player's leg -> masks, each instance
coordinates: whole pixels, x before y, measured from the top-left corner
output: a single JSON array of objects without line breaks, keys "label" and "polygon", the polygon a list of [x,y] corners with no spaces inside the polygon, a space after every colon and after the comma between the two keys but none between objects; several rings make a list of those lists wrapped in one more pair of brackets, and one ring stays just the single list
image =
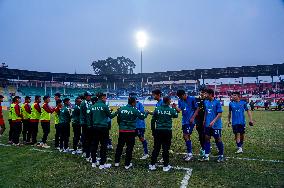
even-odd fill
[{"label": "player's leg", "polygon": [[143,129],[137,128],[136,130],[136,134],[142,144],[144,152],[143,156],[139,159],[141,159],[144,160],[148,158],[149,157],[148,144],[147,140],[145,138],[145,129]]},{"label": "player's leg", "polygon": [[194,124],[185,124],[187,125],[183,125],[183,138],[184,138],[187,150],[187,154],[184,158],[185,161],[189,161],[193,158],[192,151],[192,144],[191,137],[190,139],[194,126]]},{"label": "player's leg", "polygon": [[10,128],[9,131],[9,136],[8,141],[9,139],[8,143],[10,144],[14,143],[12,142],[13,130],[13,124],[11,119],[8,120]]},{"label": "player's leg", "polygon": [[156,170],[156,166],[154,165],[156,165],[158,156],[161,148],[161,143],[162,145],[161,141],[162,137],[161,139],[161,135],[158,130],[155,130],[154,133],[154,146],[151,158],[151,164],[149,165],[149,169],[152,170]]},{"label": "player's leg", "polygon": [[108,124],[108,131],[109,129],[108,133],[109,132],[107,145],[107,149],[112,150],[113,149],[111,135],[110,136],[111,125],[111,121],[109,121]]},{"label": "player's leg", "polygon": [[28,124],[28,120],[24,119],[26,120],[21,121],[23,122],[23,129],[22,133],[23,139],[23,143],[26,144],[27,140],[28,127],[29,125]]},{"label": "player's leg", "polygon": [[82,146],[82,150],[83,154],[82,157],[86,157],[86,143],[85,145],[86,141],[86,131],[87,133],[86,129],[87,125],[85,124],[81,124],[82,129],[81,140]]},{"label": "player's leg", "polygon": [[90,151],[92,136],[92,131],[90,127],[88,127],[86,128],[85,139],[85,148],[86,156],[86,160],[90,160],[89,161],[91,160],[90,155]]},{"label": "player's leg", "polygon": [[59,148],[59,144],[60,140],[59,142],[60,137],[59,134],[60,136],[59,130],[60,132],[59,128],[60,130],[59,125],[60,124],[55,124],[55,148],[59,149],[57,148]]},{"label": "player's leg", "polygon": [[0,138],[2,136],[6,128],[5,129],[5,124],[1,124],[3,125],[0,125]]},{"label": "player's leg", "polygon": [[133,150],[135,143],[135,132],[132,133],[132,132],[128,133],[127,132],[126,141],[126,150],[125,165],[125,169],[128,169],[132,167],[132,162],[131,164]]},{"label": "player's leg", "polygon": [[18,146],[19,144],[19,140],[21,132],[21,122],[15,122],[13,126],[13,136],[12,140],[14,145]]},{"label": "player's leg", "polygon": [[206,127],[205,130],[205,145],[204,143],[205,151],[205,155],[199,160],[202,161],[209,161],[209,157],[211,150],[211,146],[210,141],[212,133],[212,128],[208,127]]},{"label": "player's leg", "polygon": [[222,132],[221,131],[223,130],[219,129],[212,129],[214,130],[213,135],[214,138],[218,149],[218,156],[219,154],[217,161],[218,162],[223,162],[224,160],[224,145],[222,141],[222,135],[221,137]]},{"label": "player's leg", "polygon": [[172,131],[164,131],[163,133],[163,137],[161,138],[163,138],[162,142],[163,154],[162,152],[163,158],[163,162],[164,160],[163,164],[164,166],[163,171],[168,171],[172,168],[171,167],[169,164],[169,152],[171,144],[172,135]]},{"label": "player's leg", "polygon": [[125,134],[125,133],[120,132],[119,134],[118,143],[116,148],[115,159],[115,166],[118,167],[120,162],[121,156],[123,151],[123,147],[124,147],[126,141]]},{"label": "player's leg", "polygon": [[200,123],[198,123],[196,127],[197,131],[198,131],[200,146],[201,146],[200,151],[200,155],[202,158],[205,154],[205,145],[204,147],[205,142],[205,138],[203,125]]},{"label": "player's leg", "polygon": [[68,152],[69,148],[69,144],[70,130],[70,125],[68,122],[65,127],[65,130],[66,134],[65,132],[64,143],[64,148],[65,152]]},{"label": "player's leg", "polygon": [[97,130],[93,128],[91,129],[92,133],[91,133],[92,135],[91,150],[92,163],[92,167],[96,167],[97,163],[97,153],[99,142],[99,136],[98,131],[95,131]]},{"label": "player's leg", "polygon": [[58,137],[62,138],[59,140],[59,146],[60,150],[58,151],[62,152],[64,148],[64,138],[63,140],[64,134],[63,126],[60,122],[60,125],[59,123],[57,129],[58,133]]},{"label": "player's leg", "polygon": [[106,164],[107,156],[107,144],[109,136],[109,132],[108,128],[104,128],[100,130],[100,134],[99,139],[101,145],[100,150],[100,157],[101,157],[99,169],[103,169],[110,168],[111,166],[111,164]]},{"label": "player's leg", "polygon": [[72,154],[76,154],[79,152],[77,152],[79,140],[80,140],[81,128],[79,124],[75,123],[73,123],[73,146],[74,152],[73,150]]}]

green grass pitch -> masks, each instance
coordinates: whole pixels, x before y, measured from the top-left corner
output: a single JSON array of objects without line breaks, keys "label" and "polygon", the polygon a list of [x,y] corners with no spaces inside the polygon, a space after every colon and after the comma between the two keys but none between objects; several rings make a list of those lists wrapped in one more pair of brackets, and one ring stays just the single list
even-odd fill
[{"label": "green grass pitch", "polygon": [[[184,162],[181,155],[175,153],[185,153],[185,145],[182,138],[181,125],[181,116],[174,121],[172,148],[173,152],[170,156],[170,162],[172,166],[178,166],[193,169],[188,187],[284,187],[284,112],[258,111],[253,112],[253,118],[256,126],[252,127],[247,126],[246,133],[246,140],[244,146],[244,153],[239,155],[235,154],[236,148],[231,128],[227,128],[227,119],[228,109],[224,106],[223,121],[223,139],[225,147],[225,156],[230,157],[238,157],[243,159],[230,158],[222,164],[216,163],[216,158],[211,157],[208,163],[199,163],[197,155],[193,161],[188,162]],[[149,160],[144,161],[139,159],[143,153],[143,149],[141,144],[137,138],[133,158],[134,169],[126,170],[122,167],[105,170],[93,169],[90,164],[84,160],[79,156],[74,156],[70,154],[62,154],[52,148],[44,151],[53,151],[51,152],[42,152],[31,150],[33,146],[11,147],[0,146],[0,187],[172,187],[180,187],[185,174],[184,170],[172,170],[169,172],[163,172],[161,168],[153,172],[148,171]],[[112,134],[114,148],[116,147],[118,131],[115,117],[112,123]],[[199,145],[197,132],[195,130],[192,136],[194,153],[198,155],[199,149]],[[150,152],[152,151],[153,143],[150,129],[146,130],[146,138],[148,139]],[[9,129],[8,122],[6,122],[7,129],[4,135],[0,140],[1,144],[7,144],[7,137]],[[51,131],[49,138],[48,144],[53,146],[54,131],[54,126],[52,121]],[[109,151],[107,156],[114,160],[114,151]],[[217,155],[217,152],[213,144],[212,155]],[[38,140],[41,138],[42,130],[39,125],[39,131]],[[148,128],[150,125],[150,116],[146,120]],[[278,162],[261,161],[262,159],[267,160],[278,160]],[[258,159],[253,161],[249,160],[243,158]],[[72,133],[71,132],[70,143],[71,148]],[[7,117],[7,111],[5,111],[5,117]],[[122,158],[122,165],[125,159]],[[108,162],[113,164],[113,160]]]}]

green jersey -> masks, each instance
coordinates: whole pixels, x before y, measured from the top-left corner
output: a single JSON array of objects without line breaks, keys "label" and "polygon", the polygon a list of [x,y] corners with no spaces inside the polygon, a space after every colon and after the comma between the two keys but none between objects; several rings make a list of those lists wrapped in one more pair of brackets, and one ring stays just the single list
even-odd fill
[{"label": "green jersey", "polygon": [[83,125],[87,124],[87,109],[92,105],[91,102],[92,101],[89,101],[83,100],[80,106],[80,124]]},{"label": "green jersey", "polygon": [[71,111],[69,107],[69,106],[64,105],[64,106],[61,110],[60,108],[59,117],[59,123],[62,124],[70,124],[71,118],[71,113],[70,113]]},{"label": "green jersey", "polygon": [[152,130],[156,129],[161,130],[172,130],[172,118],[177,118],[178,116],[178,114],[176,110],[167,105],[163,104],[162,106],[156,107],[152,118],[151,125]]},{"label": "green jersey", "polygon": [[80,124],[80,106],[79,105],[75,105],[73,109],[72,110],[72,123],[76,124]]},{"label": "green jersey", "polygon": [[116,113],[111,113],[111,112],[108,105],[106,105],[102,100],[98,100],[91,108],[90,114],[91,120],[91,126],[99,128],[108,128],[108,118],[112,118],[111,119],[116,116]]},{"label": "green jersey", "polygon": [[122,107],[118,109],[119,110],[115,113],[119,116],[117,116],[117,121],[119,125],[119,130],[135,130],[136,128],[137,118],[141,119],[142,120],[146,118],[148,114],[149,113],[145,113],[145,114],[141,112],[135,107],[132,106],[128,104],[128,105]]}]

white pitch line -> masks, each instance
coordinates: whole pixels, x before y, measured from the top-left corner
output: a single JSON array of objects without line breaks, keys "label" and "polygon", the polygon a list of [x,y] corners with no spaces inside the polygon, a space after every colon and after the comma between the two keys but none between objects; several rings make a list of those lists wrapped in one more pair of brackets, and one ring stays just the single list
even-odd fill
[{"label": "white pitch line", "polygon": [[52,153],[53,151],[48,150],[44,150],[33,148],[29,150],[33,151],[37,151],[47,153]]},{"label": "white pitch line", "polygon": [[[225,156],[226,159],[234,159],[248,161],[257,161],[264,162],[279,163],[284,163],[284,161],[278,160],[271,160],[261,159],[249,158],[233,157],[229,157]],[[178,155],[185,155],[188,153],[175,153]],[[216,158],[219,156],[211,156],[210,157]],[[200,156],[198,155],[193,155],[196,156]]]},{"label": "white pitch line", "polygon": [[[192,172],[193,169],[189,168],[182,167],[176,166],[178,167],[172,167],[173,169],[178,170],[184,170],[186,173],[182,181],[181,182],[180,188],[186,188],[188,186],[190,178],[191,178]],[[53,151],[49,150],[44,150],[33,148],[29,150],[31,151],[35,151],[47,153],[53,153]],[[0,146],[10,147],[12,145],[8,145],[0,143]],[[159,167],[163,167],[163,165],[156,165]]]},{"label": "white pitch line", "polygon": [[[191,178],[192,173],[193,169],[189,168],[182,167],[176,166],[178,167],[172,167],[173,169],[178,170],[184,170],[186,173],[182,181],[181,182],[180,188],[186,188],[188,186],[190,178]],[[163,167],[163,165],[156,165],[159,167]]]},{"label": "white pitch line", "polygon": [[9,147],[12,145],[8,145],[6,144],[0,143],[0,146]]}]

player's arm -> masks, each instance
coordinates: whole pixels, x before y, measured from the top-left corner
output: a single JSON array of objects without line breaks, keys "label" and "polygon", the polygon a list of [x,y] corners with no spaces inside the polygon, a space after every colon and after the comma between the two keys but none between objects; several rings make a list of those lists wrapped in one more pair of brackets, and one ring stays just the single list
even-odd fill
[{"label": "player's arm", "polygon": [[174,108],[172,111],[172,118],[178,118],[178,113]]},{"label": "player's arm", "polygon": [[41,109],[39,105],[40,104],[37,104],[33,107],[40,113],[41,113]]},{"label": "player's arm", "polygon": [[19,117],[23,117],[21,113],[20,106],[19,105],[15,105],[15,111],[17,116]]},{"label": "player's arm", "polygon": [[190,122],[191,124],[194,123],[194,120],[197,115],[199,111],[199,107],[197,108],[196,109],[193,115],[190,119]]},{"label": "player's arm", "polygon": [[147,119],[148,113],[148,112],[143,113],[137,109],[136,111],[135,109],[135,114],[139,119],[144,120],[146,117]]},{"label": "player's arm", "polygon": [[252,118],[252,114],[250,110],[248,108],[246,104],[245,103],[244,108],[247,112],[249,119],[249,125],[252,126],[253,126],[254,123]]},{"label": "player's arm", "polygon": [[222,111],[223,113],[222,109],[221,104],[219,101],[216,105],[217,116],[211,121],[209,126],[212,127],[218,119],[222,117]]},{"label": "player's arm", "polygon": [[229,103],[229,107],[228,120],[228,127],[230,127],[231,123],[231,114],[232,110],[231,103]]},{"label": "player's arm", "polygon": [[219,113],[218,113],[216,117],[211,121],[209,126],[212,127],[218,119],[222,117],[222,112],[221,112]]},{"label": "player's arm", "polygon": [[30,115],[31,113],[31,109],[29,105],[27,104],[25,104],[24,109],[25,107],[25,111],[29,113]]},{"label": "player's arm", "polygon": [[178,104],[178,105],[174,103],[172,104],[172,108],[174,108],[177,112],[178,113],[179,113],[183,110],[180,109],[181,103],[179,99]]},{"label": "player's arm", "polygon": [[157,121],[156,113],[156,109],[153,113],[153,115],[151,121],[151,127],[152,133],[153,135],[153,131],[154,131],[156,127],[155,128],[156,124],[156,119]]},{"label": "player's arm", "polygon": [[230,127],[231,123],[231,111],[229,109],[228,118],[228,127]]},{"label": "player's arm", "polygon": [[104,105],[104,110],[108,118],[109,117],[111,119],[112,119],[117,116],[117,112],[112,113],[109,107],[106,105],[105,107]]}]

